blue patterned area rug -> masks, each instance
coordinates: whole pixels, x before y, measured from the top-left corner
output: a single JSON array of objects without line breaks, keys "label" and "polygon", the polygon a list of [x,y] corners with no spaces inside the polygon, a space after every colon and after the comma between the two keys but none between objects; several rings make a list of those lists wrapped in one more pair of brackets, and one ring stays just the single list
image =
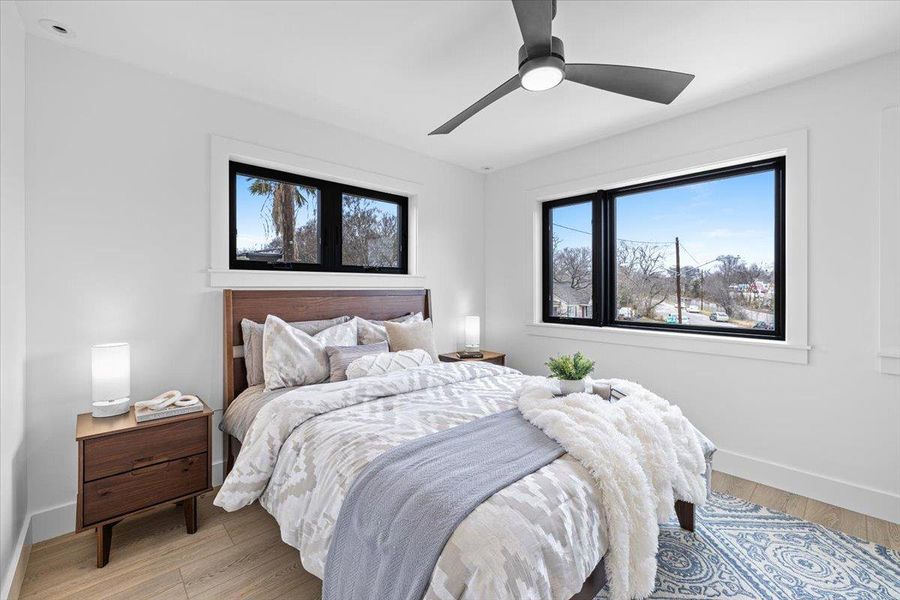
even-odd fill
[{"label": "blue patterned area rug", "polygon": [[[675,522],[662,526],[660,535],[656,589],[651,598],[656,600],[717,599],[753,599],[776,600],[900,599],[900,554],[887,548],[721,493],[714,493],[703,508],[698,509],[696,533],[682,531]],[[608,598],[605,589],[596,599]]]}]

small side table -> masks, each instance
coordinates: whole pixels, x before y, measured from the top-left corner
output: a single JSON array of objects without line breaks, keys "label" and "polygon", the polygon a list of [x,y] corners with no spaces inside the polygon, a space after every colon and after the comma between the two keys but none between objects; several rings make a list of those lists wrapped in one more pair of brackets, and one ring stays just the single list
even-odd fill
[{"label": "small side table", "polygon": [[78,486],[76,531],[95,528],[97,545],[97,568],[108,564],[113,526],[124,518],[167,503],[178,503],[183,505],[187,533],[194,534],[198,528],[197,496],[212,489],[212,410],[204,403],[202,411],[140,423],[136,422],[133,407],[128,414],[106,418],[95,418],[89,413],[77,415],[76,438],[78,445]]},{"label": "small side table", "polygon": [[439,358],[441,362],[465,362],[469,361],[490,363],[502,366],[505,366],[505,353],[482,350],[483,356],[482,358],[461,358],[457,352],[440,354]]}]

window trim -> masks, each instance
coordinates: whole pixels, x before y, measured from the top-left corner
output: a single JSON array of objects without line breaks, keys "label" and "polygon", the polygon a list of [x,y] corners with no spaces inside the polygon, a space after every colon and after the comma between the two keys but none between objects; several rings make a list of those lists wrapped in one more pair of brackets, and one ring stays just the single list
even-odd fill
[{"label": "window trim", "polygon": [[[541,202],[542,245],[541,249],[542,289],[541,315],[543,323],[554,324],[585,325],[598,328],[651,331],[785,342],[786,338],[786,272],[787,266],[785,241],[786,233],[785,202],[786,190],[786,157],[781,155],[760,159],[750,160],[673,176],[646,180],[640,183],[629,184],[571,197]],[[616,302],[615,233],[615,201],[617,197],[659,189],[773,170],[775,174],[774,206],[775,246],[774,250],[775,270],[775,317],[776,327],[775,331],[711,326],[673,325],[662,323],[636,323],[617,320]],[[551,315],[552,293],[550,266],[550,211],[558,207],[587,201],[593,201],[592,239],[593,243],[593,315],[591,319],[576,319]]]},{"label": "window trim", "polygon": [[[228,262],[230,270],[237,271],[347,273],[409,275],[408,247],[409,243],[409,198],[404,196],[270,168],[229,159],[228,168],[229,207],[228,214]],[[320,233],[319,248],[320,263],[268,263],[260,261],[237,260],[236,178],[239,174],[266,178],[315,188],[320,191],[319,229]],[[356,195],[398,205],[400,235],[399,267],[371,267],[342,264],[342,197],[344,193]]]}]

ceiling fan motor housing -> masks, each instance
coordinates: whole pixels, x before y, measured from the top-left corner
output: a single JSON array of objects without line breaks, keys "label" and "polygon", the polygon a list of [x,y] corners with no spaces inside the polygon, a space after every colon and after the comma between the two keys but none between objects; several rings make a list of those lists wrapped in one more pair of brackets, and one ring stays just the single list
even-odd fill
[{"label": "ceiling fan motor housing", "polygon": [[[564,46],[563,41],[555,36],[551,38],[551,45],[550,56],[554,56],[565,62]],[[520,70],[525,63],[529,61],[529,57],[527,53],[526,47],[523,43],[518,52],[518,65]],[[531,57],[532,60],[540,57]]]},{"label": "ceiling fan motor housing", "polygon": [[[539,56],[528,56],[527,51],[524,45],[519,49],[519,77],[523,88],[533,91],[542,91],[555,86],[564,78],[565,70],[564,47],[563,42],[558,38],[552,36],[550,53]],[[548,73],[551,80],[547,82],[536,86],[533,82],[543,74],[545,79]]]}]

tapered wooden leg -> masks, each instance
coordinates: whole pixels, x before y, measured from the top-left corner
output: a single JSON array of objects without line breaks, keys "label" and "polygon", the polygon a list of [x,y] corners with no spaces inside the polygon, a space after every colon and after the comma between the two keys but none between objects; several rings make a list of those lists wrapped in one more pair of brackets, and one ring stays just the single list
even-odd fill
[{"label": "tapered wooden leg", "polygon": [[197,531],[198,525],[197,502],[197,497],[195,496],[183,501],[184,514],[186,529],[188,534],[193,534]]},{"label": "tapered wooden leg", "polygon": [[691,532],[695,531],[695,508],[694,504],[679,500],[675,500],[675,511],[681,528]]},{"label": "tapered wooden leg", "polygon": [[96,538],[97,568],[101,568],[108,564],[111,545],[112,530],[115,523],[110,523],[96,527]]}]

